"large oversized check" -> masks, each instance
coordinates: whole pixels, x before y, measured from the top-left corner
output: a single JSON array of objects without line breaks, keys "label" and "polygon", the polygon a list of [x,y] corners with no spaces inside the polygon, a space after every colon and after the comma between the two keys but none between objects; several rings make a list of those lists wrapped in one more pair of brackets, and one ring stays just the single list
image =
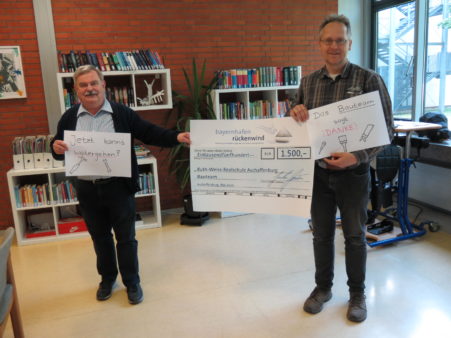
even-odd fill
[{"label": "large oversized check", "polygon": [[190,152],[191,184],[194,211],[225,211],[282,214],[309,217],[313,182],[314,164],[306,125],[295,122],[292,118],[277,118],[273,119],[247,120],[207,120],[191,121],[191,135],[192,143]]}]

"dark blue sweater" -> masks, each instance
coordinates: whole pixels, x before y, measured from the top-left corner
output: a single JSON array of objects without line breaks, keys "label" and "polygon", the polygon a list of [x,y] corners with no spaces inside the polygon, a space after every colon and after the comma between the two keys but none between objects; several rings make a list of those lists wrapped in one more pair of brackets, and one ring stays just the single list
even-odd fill
[{"label": "dark blue sweater", "polygon": [[[177,136],[180,132],[163,128],[153,124],[143,119],[133,110],[123,105],[112,102],[110,102],[113,111],[112,115],[115,131],[121,133],[130,133],[131,137],[131,158],[132,178],[125,178],[130,188],[133,193],[140,190],[138,180],[138,168],[136,156],[133,147],[135,138],[146,144],[155,146],[166,147],[172,147],[178,144]],[[52,154],[55,159],[60,160],[64,160],[64,155],[58,155],[53,150],[53,142],[56,140],[64,140],[64,130],[75,130],[77,123],[77,114],[79,107],[79,103],[66,111],[62,116],[57,127],[57,132],[54,139],[51,144]]]}]

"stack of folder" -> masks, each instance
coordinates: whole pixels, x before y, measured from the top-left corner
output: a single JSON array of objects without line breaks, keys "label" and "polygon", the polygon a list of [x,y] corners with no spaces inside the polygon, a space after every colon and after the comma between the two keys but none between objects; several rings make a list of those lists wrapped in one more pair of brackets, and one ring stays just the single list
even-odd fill
[{"label": "stack of folder", "polygon": [[36,136],[15,137],[12,144],[13,152],[14,169],[18,170],[27,169],[60,167],[64,166],[63,161],[57,161],[53,159],[51,152],[50,144],[53,138],[53,135],[40,135]]}]

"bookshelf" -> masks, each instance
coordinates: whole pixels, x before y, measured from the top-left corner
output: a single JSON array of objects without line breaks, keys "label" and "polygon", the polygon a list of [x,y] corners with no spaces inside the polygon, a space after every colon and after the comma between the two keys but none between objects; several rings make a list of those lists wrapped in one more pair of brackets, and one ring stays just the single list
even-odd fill
[{"label": "bookshelf", "polygon": [[[215,89],[211,91],[211,96],[213,104],[213,109],[218,120],[233,119],[252,119],[278,117],[285,116],[286,111],[290,108],[291,104],[296,98],[301,76],[301,66],[297,66],[297,73],[298,77],[293,85],[265,86],[255,87],[233,88]],[[269,114],[253,114],[253,112],[257,101],[261,108],[263,107],[263,102],[266,102],[266,112]],[[220,217],[224,218],[242,215],[246,213],[228,212],[219,212]],[[237,103],[240,104],[241,110],[239,114],[237,113],[238,109],[232,110],[228,110],[228,113],[233,112],[232,114],[225,114],[224,106],[237,107]]]},{"label": "bookshelf", "polygon": [[[170,74],[170,69],[153,69],[149,70],[106,71],[102,72],[104,76],[106,84],[106,96],[109,100],[119,102],[131,107],[134,111],[147,110],[168,109],[172,108],[172,94]],[[58,94],[61,114],[63,114],[69,107],[75,103],[75,94],[73,88],[73,73],[66,73],[57,73]],[[146,98],[149,94],[149,86],[154,96],[162,91],[162,94],[154,98],[152,102],[148,102]]]},{"label": "bookshelf", "polygon": [[295,99],[299,85],[292,85],[290,86],[258,87],[250,88],[241,88],[215,89],[211,91],[213,106],[217,119],[223,120],[228,119],[253,119],[279,117],[285,116],[285,114],[292,101]]},{"label": "bookshelf", "polygon": [[211,91],[213,106],[217,119],[252,119],[282,117],[285,116],[295,100],[301,77],[302,66],[293,66],[289,67],[261,67],[249,69],[235,69],[228,71],[219,71],[219,88]]},{"label": "bookshelf", "polygon": [[[33,206],[21,206],[17,204],[15,186],[32,185],[42,185],[47,183],[50,187],[67,179],[64,173],[66,168],[61,167],[60,168],[20,169],[22,170],[12,169],[7,172],[7,178],[18,245],[25,245],[88,236],[87,231],[80,231],[81,229],[73,231],[67,231],[61,221],[65,214],[71,213],[78,203],[75,199],[67,202],[56,202],[57,199],[51,191],[49,198],[52,202],[32,205]],[[147,157],[138,159],[139,173],[146,173],[151,172],[154,180],[153,190],[143,192],[139,192],[134,196],[137,200],[137,212],[140,216],[141,220],[137,221],[136,226],[137,229],[157,228],[162,226],[160,204],[158,180],[157,163],[156,158],[151,155]],[[49,228],[41,232],[30,235],[27,231],[28,220],[35,215],[49,223]]]}]

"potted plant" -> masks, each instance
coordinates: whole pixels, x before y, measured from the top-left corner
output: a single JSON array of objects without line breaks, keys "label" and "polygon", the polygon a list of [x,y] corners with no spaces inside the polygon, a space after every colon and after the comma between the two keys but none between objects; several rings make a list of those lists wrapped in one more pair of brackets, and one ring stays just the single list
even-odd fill
[{"label": "potted plant", "polygon": [[[205,59],[199,71],[195,59],[193,57],[192,64],[191,77],[184,67],[183,71],[188,91],[188,95],[183,95],[173,91],[173,109],[168,112],[167,121],[175,120],[177,130],[186,131],[190,130],[190,120],[212,119],[216,119],[210,94],[216,83],[217,79],[213,78],[208,85],[204,85],[206,65]],[[201,225],[204,220],[208,218],[208,213],[194,212],[192,206],[192,201],[190,191],[190,154],[189,147],[182,144],[170,149],[168,156],[170,173],[174,174],[179,185],[184,195],[184,204],[185,212],[181,217],[181,224]]]}]

